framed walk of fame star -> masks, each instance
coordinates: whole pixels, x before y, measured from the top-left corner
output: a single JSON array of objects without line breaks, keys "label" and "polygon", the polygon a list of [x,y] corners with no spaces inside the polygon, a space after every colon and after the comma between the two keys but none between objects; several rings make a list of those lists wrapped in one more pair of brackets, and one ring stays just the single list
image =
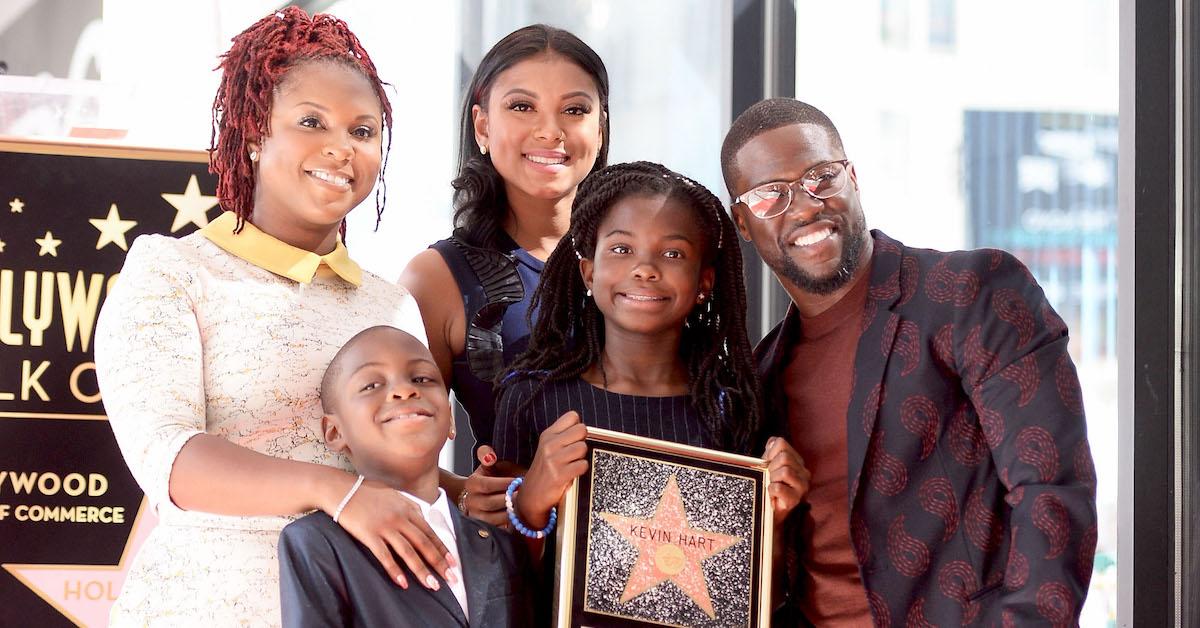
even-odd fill
[{"label": "framed walk of fame star", "polygon": [[589,471],[575,481],[559,507],[556,613],[557,626],[637,626],[649,624],[694,627],[737,626],[756,627],[769,625],[771,569],[771,511],[766,489],[770,481],[765,460],[737,455],[589,427],[587,440]]}]

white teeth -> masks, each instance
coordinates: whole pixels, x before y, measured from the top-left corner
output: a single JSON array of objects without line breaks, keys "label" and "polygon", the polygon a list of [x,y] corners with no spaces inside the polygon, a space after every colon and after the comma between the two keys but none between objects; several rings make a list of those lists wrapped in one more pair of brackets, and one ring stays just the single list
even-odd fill
[{"label": "white teeth", "polygon": [[545,157],[530,155],[526,155],[525,158],[535,163],[546,165],[564,164],[566,160],[566,156],[554,157]]},{"label": "white teeth", "polygon": [[623,295],[628,299],[635,301],[656,301],[663,300],[665,297],[650,296],[646,295],[630,294]]},{"label": "white teeth", "polygon": [[409,413],[405,414],[392,415],[386,418],[381,422],[385,423],[394,420],[401,420],[422,418],[426,416],[426,415],[418,413]]},{"label": "white teeth", "polygon": [[819,231],[797,238],[793,243],[793,245],[802,247],[812,245],[825,239],[832,234],[832,229],[826,228]]},{"label": "white teeth", "polygon": [[316,178],[340,186],[345,186],[349,184],[349,180],[348,178],[336,175],[320,170],[314,170],[309,173]]}]

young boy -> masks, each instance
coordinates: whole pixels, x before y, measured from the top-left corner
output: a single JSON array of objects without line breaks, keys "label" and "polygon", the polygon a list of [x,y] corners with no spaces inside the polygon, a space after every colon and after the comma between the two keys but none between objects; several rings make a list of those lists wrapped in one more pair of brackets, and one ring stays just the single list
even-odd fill
[{"label": "young boy", "polygon": [[285,527],[280,538],[282,617],[285,626],[528,626],[533,622],[531,591],[526,584],[532,574],[527,547],[512,535],[485,523],[462,516],[438,485],[438,454],[448,438],[455,437],[448,395],[430,351],[411,335],[392,327],[376,326],[358,333],[334,357],[322,382],[323,430],[328,447],[346,454],[363,477],[393,487],[418,505],[431,527],[456,557],[459,568],[454,569],[449,580],[439,578],[434,587],[421,586],[409,572],[407,589],[391,581],[373,554],[323,512],[312,513]]}]

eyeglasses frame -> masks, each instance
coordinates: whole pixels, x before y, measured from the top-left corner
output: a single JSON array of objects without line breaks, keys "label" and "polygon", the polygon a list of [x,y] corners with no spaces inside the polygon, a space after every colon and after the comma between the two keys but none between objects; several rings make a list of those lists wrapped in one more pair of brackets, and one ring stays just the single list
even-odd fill
[{"label": "eyeglasses frame", "polygon": [[[751,210],[750,215],[762,220],[768,220],[788,212],[795,196],[793,189],[798,183],[802,182],[809,173],[823,166],[835,163],[841,164],[844,170],[849,174],[851,160],[847,159],[826,161],[816,164],[806,170],[799,179],[786,183],[789,196],[787,203],[777,212],[766,216],[759,216]],[[733,199],[731,206],[740,203],[745,205],[749,211],[749,204],[744,201],[745,197],[753,191],[765,186],[780,183],[780,181],[771,181],[754,187]],[[823,196],[819,196],[810,191],[805,185],[800,187],[807,195],[816,200],[823,201],[844,191],[846,183],[844,182],[838,190]]]}]

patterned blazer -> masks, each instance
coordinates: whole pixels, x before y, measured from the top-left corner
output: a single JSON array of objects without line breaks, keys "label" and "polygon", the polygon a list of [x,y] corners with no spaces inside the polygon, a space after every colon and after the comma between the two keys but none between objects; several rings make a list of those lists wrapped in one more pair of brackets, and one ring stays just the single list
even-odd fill
[{"label": "patterned blazer", "polygon": [[[945,253],[908,247],[874,230],[874,253],[846,423],[851,537],[876,626],[982,625],[986,626],[1075,625],[1089,585],[1096,541],[1095,472],[1087,440],[1080,386],[1067,346],[1067,329],[1024,264],[999,249]],[[793,308],[756,350],[776,434],[786,434],[786,399],[780,378],[801,321]],[[794,531],[787,542],[794,548],[804,541]],[[794,554],[788,562],[796,584]]]}]

